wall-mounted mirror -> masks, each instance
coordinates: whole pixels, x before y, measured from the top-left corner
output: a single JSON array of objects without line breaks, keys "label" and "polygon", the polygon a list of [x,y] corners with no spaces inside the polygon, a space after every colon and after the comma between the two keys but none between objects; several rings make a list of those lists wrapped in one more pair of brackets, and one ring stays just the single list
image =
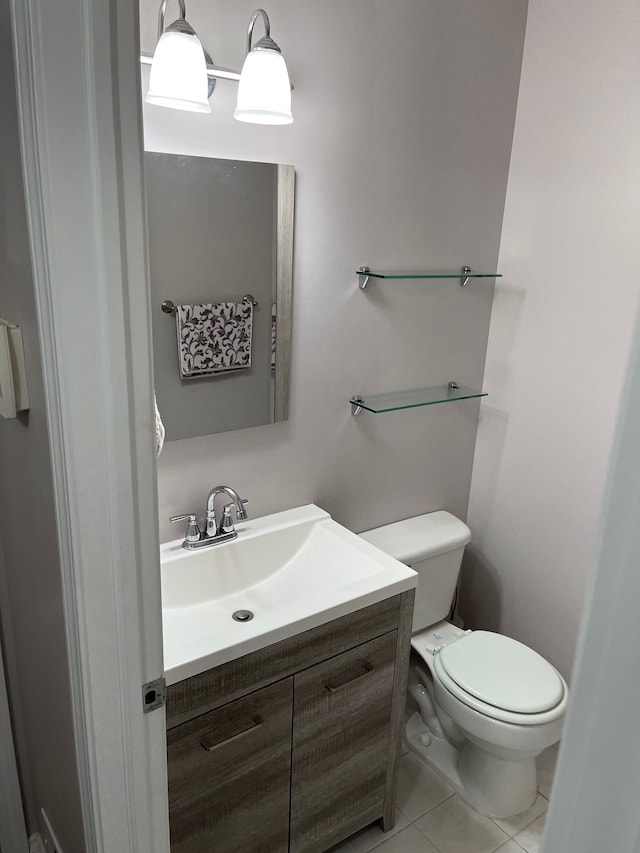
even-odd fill
[{"label": "wall-mounted mirror", "polygon": [[[165,427],[167,441],[267,424],[288,419],[293,236],[294,168],[290,166],[145,152],[145,169],[150,265],[155,384],[158,407]],[[168,303],[178,306],[214,305],[208,316],[218,315],[212,340],[205,341],[209,349],[218,347],[217,335],[228,335],[224,323],[246,323],[251,342],[244,341],[245,366],[224,371],[224,364],[213,363],[212,369],[184,378],[184,326],[177,322],[176,313]],[[204,325],[207,336],[214,327]],[[231,304],[239,307],[225,314]]]}]

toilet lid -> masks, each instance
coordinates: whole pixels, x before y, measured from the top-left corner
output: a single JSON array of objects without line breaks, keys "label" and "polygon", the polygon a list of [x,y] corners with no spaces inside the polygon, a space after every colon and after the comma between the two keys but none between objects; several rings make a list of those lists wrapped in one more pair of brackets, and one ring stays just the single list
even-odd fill
[{"label": "toilet lid", "polygon": [[451,680],[462,690],[489,705],[508,711],[526,714],[540,713],[555,707],[562,700],[564,693],[563,683],[557,672],[544,658],[523,644],[499,634],[483,631],[475,631],[443,648],[438,655],[438,661]]}]

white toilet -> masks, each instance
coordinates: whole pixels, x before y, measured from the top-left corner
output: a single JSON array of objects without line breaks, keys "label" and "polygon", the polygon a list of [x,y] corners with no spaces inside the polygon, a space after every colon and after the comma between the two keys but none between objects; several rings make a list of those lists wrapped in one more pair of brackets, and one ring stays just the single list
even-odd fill
[{"label": "white toilet", "polygon": [[441,775],[475,809],[491,817],[509,817],[527,810],[535,802],[537,787],[535,756],[560,738],[568,696],[567,684],[551,664],[527,646],[499,634],[483,631],[463,631],[445,620],[450,612],[464,548],[471,538],[468,526],[448,512],[438,511],[388,525],[360,534],[364,539],[414,569],[419,576],[414,613],[409,691],[420,708],[408,721],[405,736],[408,747]]}]

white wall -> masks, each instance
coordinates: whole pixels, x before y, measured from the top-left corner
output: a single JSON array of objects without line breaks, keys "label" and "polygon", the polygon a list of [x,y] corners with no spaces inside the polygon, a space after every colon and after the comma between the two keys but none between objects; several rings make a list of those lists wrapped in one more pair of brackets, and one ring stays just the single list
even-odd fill
[{"label": "white wall", "polygon": [[0,420],[0,621],[6,661],[9,694],[29,833],[37,831],[41,807],[46,809],[66,853],[83,853],[84,840],[73,734],[67,652],[53,490],[41,361],[26,215],[18,133],[9,4],[0,2],[0,229],[0,316],[20,325],[23,333],[30,404],[30,410],[11,420]]},{"label": "white wall", "polygon": [[[145,145],[152,150],[288,163],[296,166],[293,349],[290,420],[283,424],[168,443],[159,461],[160,533],[164,541],[182,534],[167,522],[172,513],[203,510],[208,489],[220,483],[231,484],[248,500],[252,517],[314,500],[355,531],[441,507],[466,514],[479,403],[465,402],[391,414],[350,416],[350,395],[441,384],[451,379],[480,387],[494,283],[482,280],[463,290],[455,281],[373,282],[365,293],[358,290],[355,269],[362,264],[392,268],[494,268],[497,260],[526,12],[526,0],[420,0],[329,2],[274,0],[268,6],[273,36],[285,53],[292,78],[295,124],[282,129],[245,125],[232,120],[236,84],[219,82],[210,117],[145,107]],[[188,18],[219,65],[241,67],[244,35],[253,6],[224,0],[190,0]],[[142,48],[151,52],[155,43],[157,0],[141,0]]]},{"label": "white wall", "polygon": [[474,541],[463,571],[463,614],[474,624],[495,628],[536,648],[568,675],[571,669],[586,577],[594,560],[599,533],[599,516],[639,295],[640,147],[638,4],[632,0],[599,2],[531,0],[499,264],[504,277],[497,288],[491,324],[485,379],[490,396],[482,407],[468,517]]}]

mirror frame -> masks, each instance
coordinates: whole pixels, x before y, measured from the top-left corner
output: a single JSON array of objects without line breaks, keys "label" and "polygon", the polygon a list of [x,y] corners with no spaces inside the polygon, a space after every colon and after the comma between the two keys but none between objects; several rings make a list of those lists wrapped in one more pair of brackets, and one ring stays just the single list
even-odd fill
[{"label": "mirror frame", "polygon": [[277,183],[277,246],[276,269],[276,351],[275,356],[274,423],[288,420],[289,409],[291,359],[293,268],[294,213],[295,193],[295,166],[278,164]]},{"label": "mirror frame", "polygon": [[[214,435],[287,421],[289,416],[290,377],[291,363],[293,264],[295,205],[295,167],[291,165],[261,161],[245,161],[205,155],[178,154],[168,151],[145,150],[144,157],[165,157],[188,158],[221,163],[247,163],[275,168],[275,207],[273,223],[272,248],[273,258],[272,301],[275,305],[276,329],[275,357],[272,363],[270,386],[270,417],[253,424],[216,428],[215,424],[203,425],[200,431],[192,435],[173,436],[167,433],[165,443],[208,435]],[[154,372],[158,369],[154,344]],[[153,296],[154,300],[162,295],[154,290]],[[169,313],[163,302],[162,311]],[[158,321],[154,317],[152,326]]]}]

